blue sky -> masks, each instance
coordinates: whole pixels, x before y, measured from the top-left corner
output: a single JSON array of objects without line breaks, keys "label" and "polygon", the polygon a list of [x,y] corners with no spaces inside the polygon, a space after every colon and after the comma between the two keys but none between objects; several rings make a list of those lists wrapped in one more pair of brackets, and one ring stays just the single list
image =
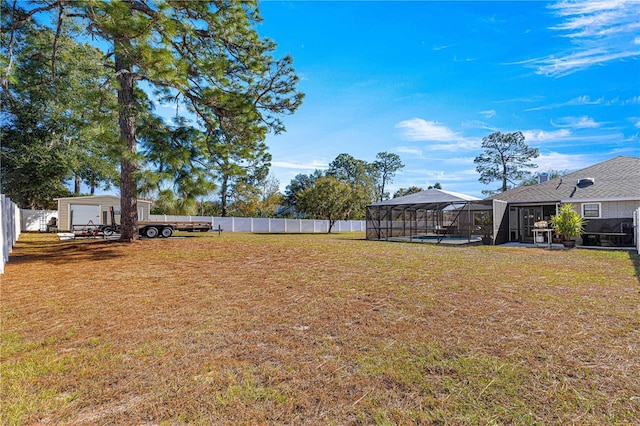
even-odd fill
[{"label": "blue sky", "polygon": [[539,171],[577,169],[620,155],[640,156],[640,1],[600,0],[591,2],[504,2],[473,2],[264,1],[259,4],[263,20],[258,28],[261,35],[272,38],[278,45],[277,55],[290,53],[301,81],[299,87],[307,96],[296,114],[285,118],[287,133],[266,139],[273,157],[271,172],[283,189],[295,175],[325,168],[341,152],[371,162],[379,151],[398,153],[405,165],[389,189],[413,186],[425,187],[439,181],[445,189],[482,197],[481,190],[496,188],[479,183],[473,160],[480,152],[481,139],[495,131],[507,132],[522,131],[529,146],[540,148]]}]

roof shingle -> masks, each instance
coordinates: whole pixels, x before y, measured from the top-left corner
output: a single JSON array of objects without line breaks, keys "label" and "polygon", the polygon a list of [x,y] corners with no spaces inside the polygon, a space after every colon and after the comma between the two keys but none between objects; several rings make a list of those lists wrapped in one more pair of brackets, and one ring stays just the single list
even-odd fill
[{"label": "roof shingle", "polygon": [[[514,203],[523,202],[556,202],[572,200],[586,200],[629,199],[640,200],[640,158],[624,156],[619,156],[611,159],[546,182],[530,186],[524,186],[515,188],[488,198]],[[591,178],[595,181],[592,185],[582,186],[577,186],[579,179]]]}]

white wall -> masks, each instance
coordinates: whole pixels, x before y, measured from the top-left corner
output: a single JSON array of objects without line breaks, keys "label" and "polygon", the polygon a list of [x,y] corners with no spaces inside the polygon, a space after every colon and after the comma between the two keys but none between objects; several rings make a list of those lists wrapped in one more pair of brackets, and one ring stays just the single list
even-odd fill
[{"label": "white wall", "polygon": [[39,232],[46,232],[46,225],[52,217],[58,218],[58,210],[35,210],[21,209],[21,219],[20,223],[22,232],[34,231]]}]

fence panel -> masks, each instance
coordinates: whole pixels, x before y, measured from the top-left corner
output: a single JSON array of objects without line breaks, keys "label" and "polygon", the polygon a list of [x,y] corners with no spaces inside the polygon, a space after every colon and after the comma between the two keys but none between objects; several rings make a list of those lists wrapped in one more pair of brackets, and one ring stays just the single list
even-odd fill
[{"label": "fence panel", "polygon": [[311,220],[301,220],[299,221],[300,227],[300,232],[307,233],[311,233],[316,232],[314,227],[315,221]]},{"label": "fence panel", "polygon": [[287,232],[285,227],[286,223],[286,219],[269,219],[269,231],[267,232],[276,233],[283,233]]},{"label": "fence panel", "polygon": [[17,205],[4,195],[0,193],[0,274],[4,273],[4,264],[9,261],[9,256],[15,243],[18,239],[21,231],[20,216],[20,210]]},{"label": "fence panel", "polygon": [[232,218],[233,222],[233,232],[254,232],[255,224],[254,220],[251,218]]},{"label": "fence panel", "polygon": [[[160,215],[150,215],[150,221],[171,222],[210,222],[214,231],[219,227],[226,232],[244,232],[267,233],[324,233],[328,232],[328,221],[324,220],[296,219],[264,218],[244,218],[226,217],[194,216]],[[366,230],[365,221],[337,221],[331,232],[359,232]]]}]

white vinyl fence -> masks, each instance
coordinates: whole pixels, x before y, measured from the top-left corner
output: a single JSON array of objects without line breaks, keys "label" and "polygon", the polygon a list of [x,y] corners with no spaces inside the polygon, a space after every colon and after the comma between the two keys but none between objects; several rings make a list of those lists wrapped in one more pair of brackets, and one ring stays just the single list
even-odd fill
[{"label": "white vinyl fence", "polygon": [[21,232],[47,232],[47,224],[53,217],[58,218],[58,210],[36,210],[20,209],[21,217]]},{"label": "white vinyl fence", "polygon": [[[173,222],[210,222],[214,231],[221,229],[226,232],[280,233],[324,233],[328,232],[329,220],[286,219],[270,218],[244,218],[226,217],[192,216],[154,215],[150,215],[150,221]],[[332,232],[357,232],[366,230],[366,221],[337,221],[332,228]]]},{"label": "white vinyl fence", "polygon": [[9,259],[9,255],[20,234],[20,210],[17,205],[4,195],[0,194],[0,264],[0,274],[4,273],[4,265]]},{"label": "white vinyl fence", "polygon": [[637,248],[638,254],[640,254],[640,207],[638,210],[634,212],[634,231],[635,241]]}]

